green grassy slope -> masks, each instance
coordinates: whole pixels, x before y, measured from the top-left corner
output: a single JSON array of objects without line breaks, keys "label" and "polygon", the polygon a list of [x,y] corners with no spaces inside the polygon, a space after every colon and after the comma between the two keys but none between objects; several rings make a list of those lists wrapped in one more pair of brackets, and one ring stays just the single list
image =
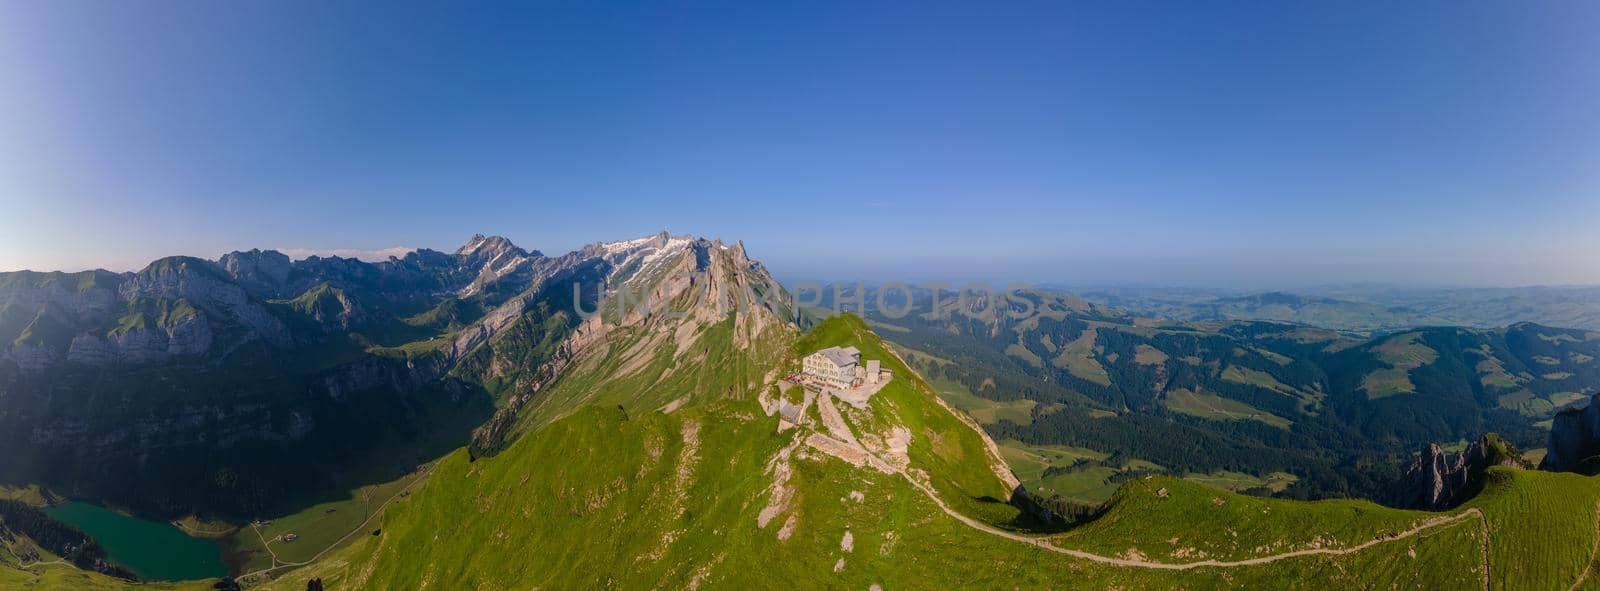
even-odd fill
[{"label": "green grassy slope", "polygon": [[904,426],[913,433],[909,453],[913,467],[927,471],[934,488],[960,511],[994,524],[1010,524],[1019,517],[1019,510],[1003,501],[1010,498],[1012,492],[996,478],[991,464],[1004,461],[990,455],[978,430],[941,405],[933,388],[911,370],[856,316],[846,315],[829,319],[810,330],[795,346],[795,358],[811,351],[833,346],[853,346],[861,351],[861,358],[881,360],[882,367],[893,372],[895,378],[871,399],[878,424]]},{"label": "green grassy slope", "polygon": [[87,591],[140,590],[157,591],[172,590],[212,590],[213,581],[196,581],[173,583],[155,583],[135,584],[111,577],[79,569],[68,564],[37,565],[28,569],[19,569],[0,564],[0,589],[25,589]]},{"label": "green grassy slope", "polygon": [[[1484,491],[1463,506],[1479,508],[1486,516],[1491,537],[1490,552],[1493,587],[1507,589],[1565,589],[1594,561],[1600,504],[1600,480],[1574,474],[1525,471],[1503,468],[1489,468]],[[1600,573],[1589,572],[1591,578]]]},{"label": "green grassy slope", "polygon": [[[1012,586],[1054,588],[1125,586],[1132,588],[1323,587],[1477,588],[1481,586],[1482,526],[1472,517],[1347,555],[1293,558],[1265,565],[1173,571],[1098,564],[987,535],[947,517],[902,479],[846,465],[829,457],[795,463],[794,529],[787,540],[779,540],[777,520],[759,528],[764,459],[785,445],[771,418],[741,423],[736,402],[692,412],[626,418],[614,409],[588,408],[513,446],[499,457],[471,462],[461,453],[448,459],[425,491],[403,502],[379,537],[366,537],[330,561],[276,582],[272,588],[300,589],[305,578],[320,576],[332,588],[488,588],[683,587],[734,588],[780,584],[802,588],[936,588]],[[1341,548],[1408,528],[1431,515],[1342,502],[1304,503],[1236,496],[1165,478],[1127,486],[1101,527],[1062,535],[1060,545],[1169,562],[1246,558],[1318,545]],[[1574,580],[1586,556],[1531,556],[1516,536],[1504,539],[1492,528],[1491,561],[1495,589],[1544,589],[1552,579]],[[1549,498],[1552,474],[1507,473],[1518,494]],[[1537,569],[1549,576],[1531,579],[1517,574]],[[852,535],[850,552],[839,546],[846,530]],[[1569,539],[1576,546],[1593,539],[1591,533]],[[690,474],[689,483],[678,488],[679,474]],[[1499,502],[1496,490],[1484,501]]]},{"label": "green grassy slope", "polygon": [[[356,530],[377,523],[367,521],[390,499],[405,492],[426,477],[427,470],[425,466],[392,481],[364,486],[350,490],[347,497],[328,500],[293,513],[243,525],[222,536],[230,568],[239,573],[252,573],[284,564],[308,561],[347,536],[359,534]],[[291,533],[297,538],[293,542],[283,539]]]},{"label": "green grassy slope", "polygon": [[[1289,498],[1381,498],[1417,449],[1431,442],[1471,439],[1496,431],[1523,448],[1541,447],[1549,434],[1539,423],[1600,378],[1600,339],[1589,332],[1524,324],[1494,330],[1436,327],[1365,338],[1291,324],[1230,321],[1179,322],[1132,316],[1117,310],[1081,304],[1052,292],[1024,292],[1010,301],[1014,312],[1028,303],[1037,313],[1019,319],[982,310],[956,311],[953,296],[940,298],[943,314],[916,313],[894,319],[870,306],[866,314],[952,404],[971,411],[993,437],[1038,445],[1081,447],[1157,463],[1175,475],[1238,472],[1263,480],[1281,472],[1296,477],[1278,488],[1259,486],[1257,493],[1277,492]],[[931,291],[918,298],[918,313],[932,309]]]},{"label": "green grassy slope", "polygon": [[[1005,492],[988,467],[976,433],[943,409],[919,381],[895,365],[900,388],[875,396],[870,413],[849,417],[857,429],[894,421],[913,429],[912,466],[926,471],[942,502],[972,520],[953,517],[906,476],[853,466],[802,444],[805,427],[779,432],[750,394],[701,398],[667,413],[648,405],[581,404],[543,424],[492,457],[473,459],[461,451],[442,461],[424,488],[392,506],[379,536],[363,536],[315,564],[270,583],[268,588],[299,590],[313,576],[334,589],[687,588],[962,588],[1482,588],[1487,565],[1492,589],[1555,589],[1575,581],[1591,559],[1600,489],[1582,477],[1496,469],[1484,493],[1463,511],[1441,514],[1392,510],[1361,502],[1336,501],[1309,503],[1241,496],[1170,478],[1139,479],[1125,485],[1100,519],[1062,534],[1011,540],[1001,527],[1007,515],[972,498]],[[870,359],[883,351],[856,320],[829,320],[801,339],[795,350],[827,344],[852,344]],[[1344,554],[1314,553],[1256,564],[1155,568],[1210,560],[1228,562],[1340,547],[1362,549]],[[1041,547],[1046,543],[1071,552],[1091,552],[1102,560]],[[1106,561],[1145,560],[1158,565],[1129,566]],[[645,390],[652,403],[669,393]]]},{"label": "green grassy slope", "polygon": [[690,347],[680,349],[675,339],[652,339],[647,330],[622,329],[626,334],[614,335],[604,353],[577,362],[580,366],[562,377],[557,386],[539,394],[536,405],[524,415],[522,429],[531,430],[587,406],[621,406],[642,411],[657,409],[683,397],[684,402],[706,402],[726,397],[734,392],[745,393],[760,384],[763,375],[788,341],[788,335],[771,334],[762,342],[743,347],[734,343],[732,319],[698,330]]}]

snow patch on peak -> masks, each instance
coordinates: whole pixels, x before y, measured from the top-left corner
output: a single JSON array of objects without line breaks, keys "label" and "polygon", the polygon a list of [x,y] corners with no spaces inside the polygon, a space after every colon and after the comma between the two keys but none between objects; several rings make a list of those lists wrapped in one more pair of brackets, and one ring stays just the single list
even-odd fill
[{"label": "snow patch on peak", "polygon": [[475,234],[466,244],[455,252],[459,256],[471,257],[481,255],[497,256],[501,253],[510,252],[521,254],[522,250],[504,236],[485,236],[481,234]]},{"label": "snow patch on peak", "polygon": [[458,255],[471,255],[481,248],[487,241],[486,237],[481,234],[474,234],[470,240],[455,252]]},{"label": "snow patch on peak", "polygon": [[605,251],[606,255],[620,254],[643,246],[656,238],[656,236],[648,236],[636,239],[604,243],[601,245]]},{"label": "snow patch on peak", "polygon": [[611,255],[620,254],[652,246],[658,249],[669,248],[676,248],[678,243],[693,240],[694,236],[688,235],[673,237],[666,229],[658,233],[634,239],[604,243],[600,245],[608,256]]},{"label": "snow patch on peak", "polygon": [[673,236],[664,230],[657,234],[634,239],[599,244],[605,257],[618,265],[639,256],[639,261],[646,266],[682,251],[697,239],[691,235]]},{"label": "snow patch on peak", "polygon": [[681,251],[693,241],[693,237],[686,237],[669,238],[665,244],[645,256],[643,262],[648,264],[665,256]]}]

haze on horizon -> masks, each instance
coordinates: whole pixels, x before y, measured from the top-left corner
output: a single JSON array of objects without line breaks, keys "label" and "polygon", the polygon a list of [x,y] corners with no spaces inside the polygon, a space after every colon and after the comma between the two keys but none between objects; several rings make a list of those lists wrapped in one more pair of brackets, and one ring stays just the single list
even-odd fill
[{"label": "haze on horizon", "polygon": [[1034,282],[1275,287],[1365,281],[1443,285],[1600,284],[1600,68],[1600,4],[1574,1],[1248,7],[1019,4],[977,8],[849,3],[529,6],[512,16],[389,4],[288,2],[259,5],[177,2],[144,5],[77,2],[0,4],[0,270],[137,269],[171,253],[211,257],[240,248],[376,256],[396,247],[453,250],[474,233],[497,234],[550,254],[661,230],[741,240],[782,277],[1021,280]]}]

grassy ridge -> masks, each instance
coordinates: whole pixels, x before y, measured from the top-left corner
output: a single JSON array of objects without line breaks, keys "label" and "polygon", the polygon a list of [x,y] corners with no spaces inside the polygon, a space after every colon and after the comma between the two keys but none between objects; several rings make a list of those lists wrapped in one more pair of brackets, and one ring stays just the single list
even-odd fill
[{"label": "grassy ridge", "polygon": [[[741,424],[735,403],[718,403],[715,407],[681,414],[625,418],[613,409],[590,408],[561,420],[495,457],[472,462],[460,453],[445,461],[425,491],[400,503],[380,538],[366,537],[316,568],[290,574],[271,588],[301,589],[305,578],[318,575],[332,588],[482,588],[685,587],[696,581],[709,588],[766,587],[778,582],[797,588],[863,588],[874,583],[897,589],[999,587],[1260,588],[1325,588],[1330,584],[1471,589],[1480,585],[1481,526],[1470,519],[1350,555],[1295,558],[1260,566],[1169,571],[1109,566],[1053,553],[979,532],[946,517],[905,481],[821,456],[795,463],[795,528],[781,541],[776,520],[763,529],[755,523],[766,485],[763,458],[784,445],[770,418]],[[1153,559],[1170,560],[1181,549],[1160,538],[1179,531],[1201,543],[1223,544],[1229,528],[1251,524],[1248,537],[1334,527],[1329,536],[1353,543],[1364,536],[1410,525],[1425,514],[1323,503],[1308,504],[1236,496],[1173,480],[1154,479],[1131,485],[1106,522],[1136,526],[1074,532],[1064,544],[1075,548],[1136,549]],[[679,498],[673,485],[686,464],[684,425],[699,424],[693,481]],[[1494,588],[1540,589],[1525,579],[1506,579]],[[1536,486],[1550,475],[1517,474]],[[1229,513],[1204,509],[1221,497]],[[852,533],[852,551],[840,549],[845,531]],[[1523,557],[1493,555],[1496,565]],[[1354,516],[1355,524],[1339,527],[1338,520]]]},{"label": "grassy ridge", "polygon": [[196,591],[212,589],[213,581],[196,581],[169,583],[152,583],[136,584],[74,567],[69,564],[38,565],[26,570],[0,566],[0,589],[27,589],[85,591],[108,591],[132,589],[154,591]]},{"label": "grassy ridge", "polygon": [[938,404],[933,388],[907,367],[856,315],[841,315],[823,322],[804,335],[795,346],[796,358],[805,353],[832,346],[853,346],[861,351],[861,359],[881,359],[882,367],[893,372],[895,378],[873,397],[870,404],[878,417],[909,429],[913,435],[909,451],[913,467],[925,470],[942,497],[962,512],[996,525],[1010,525],[1020,517],[1020,510],[1004,502],[1012,492],[1000,483],[990,467],[991,457],[980,434]]},{"label": "grassy ridge", "polygon": [[1597,509],[1600,505],[1600,484],[1594,477],[1492,468],[1488,471],[1484,491],[1465,506],[1480,508],[1486,516],[1491,534],[1490,553],[1494,588],[1517,589],[1563,589],[1570,585],[1590,563],[1597,534]]},{"label": "grassy ridge", "polygon": [[[493,457],[472,461],[461,452],[444,460],[422,492],[398,502],[385,520],[383,536],[364,536],[311,568],[291,573],[270,587],[300,590],[309,576],[321,577],[330,588],[463,588],[704,587],[864,588],[875,583],[890,589],[1002,587],[1045,588],[1480,588],[1482,583],[1484,523],[1470,516],[1351,554],[1295,557],[1256,566],[1206,567],[1177,571],[1110,565],[1056,553],[980,531],[953,519],[902,477],[850,466],[831,457],[794,447],[787,507],[763,527],[758,518],[773,494],[772,461],[794,443],[795,432],[776,433],[776,419],[762,416],[751,399],[728,399],[693,404],[670,414],[589,404],[551,421]],[[1393,510],[1350,500],[1309,503],[1241,496],[1170,478],[1135,480],[1122,488],[1102,519],[1053,538],[1058,545],[1105,555],[1178,563],[1209,559],[1239,560],[1316,547],[1345,548],[1409,529],[1438,514]],[[1577,579],[1595,539],[1593,518],[1600,491],[1587,479],[1565,475],[1495,470],[1495,480],[1473,504],[1487,515],[1493,589],[1541,589]],[[876,419],[904,419],[925,447],[912,446],[913,466],[924,467],[949,505],[992,522],[1005,518],[962,503],[976,492],[1002,489],[975,449],[953,430],[960,422],[933,403],[925,387],[895,364],[903,386],[873,404]],[[830,344],[854,344],[869,359],[883,353],[857,323],[825,323],[796,346],[800,350]],[[1567,508],[1588,506],[1578,519]]]},{"label": "grassy ridge", "polygon": [[[764,373],[756,360],[675,366],[670,375],[612,381],[609,357],[578,367],[543,394],[564,403],[499,454],[474,460],[461,450],[443,459],[419,491],[390,505],[379,536],[361,535],[309,567],[284,574],[264,588],[298,591],[314,576],[331,589],[717,588],[844,588],[927,589],[982,588],[1296,589],[1363,588],[1473,589],[1483,587],[1485,530],[1493,589],[1566,588],[1590,562],[1600,490],[1591,478],[1495,468],[1483,493],[1467,506],[1481,511],[1401,539],[1386,539],[1442,515],[1390,509],[1355,501],[1300,502],[1242,496],[1174,478],[1135,479],[1122,487],[1099,519],[1048,539],[1056,546],[1111,557],[1177,564],[1208,560],[1236,561],[1316,548],[1348,548],[1382,539],[1358,553],[1299,556],[1256,565],[1172,570],[1117,565],[1059,553],[973,527],[949,515],[904,477],[850,465],[800,444],[803,429],[777,432],[777,418],[764,416],[749,389],[728,394],[727,386]],[[983,499],[1005,496],[976,432],[937,403],[931,388],[892,357],[858,319],[827,320],[792,346],[795,353],[830,345],[856,345],[867,359],[882,359],[897,377],[855,422],[911,429],[911,467],[924,470],[940,498],[953,510],[1002,528],[1015,519],[1015,508]],[[718,352],[720,324],[696,341],[695,351]],[[670,413],[656,410],[658,401],[690,400]],[[628,389],[638,402],[623,404]]]}]

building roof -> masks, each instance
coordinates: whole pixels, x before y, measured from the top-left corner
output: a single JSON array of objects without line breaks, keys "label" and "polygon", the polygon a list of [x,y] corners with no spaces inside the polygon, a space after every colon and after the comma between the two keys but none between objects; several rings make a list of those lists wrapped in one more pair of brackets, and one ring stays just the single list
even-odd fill
[{"label": "building roof", "polygon": [[859,350],[853,347],[839,348],[841,347],[830,347],[814,353],[822,356],[835,365],[841,367],[851,365],[858,363],[859,354]]},{"label": "building roof", "polygon": [[780,400],[778,411],[781,417],[792,423],[798,424],[800,419],[801,413],[803,406],[799,404],[793,404],[784,400]]}]

